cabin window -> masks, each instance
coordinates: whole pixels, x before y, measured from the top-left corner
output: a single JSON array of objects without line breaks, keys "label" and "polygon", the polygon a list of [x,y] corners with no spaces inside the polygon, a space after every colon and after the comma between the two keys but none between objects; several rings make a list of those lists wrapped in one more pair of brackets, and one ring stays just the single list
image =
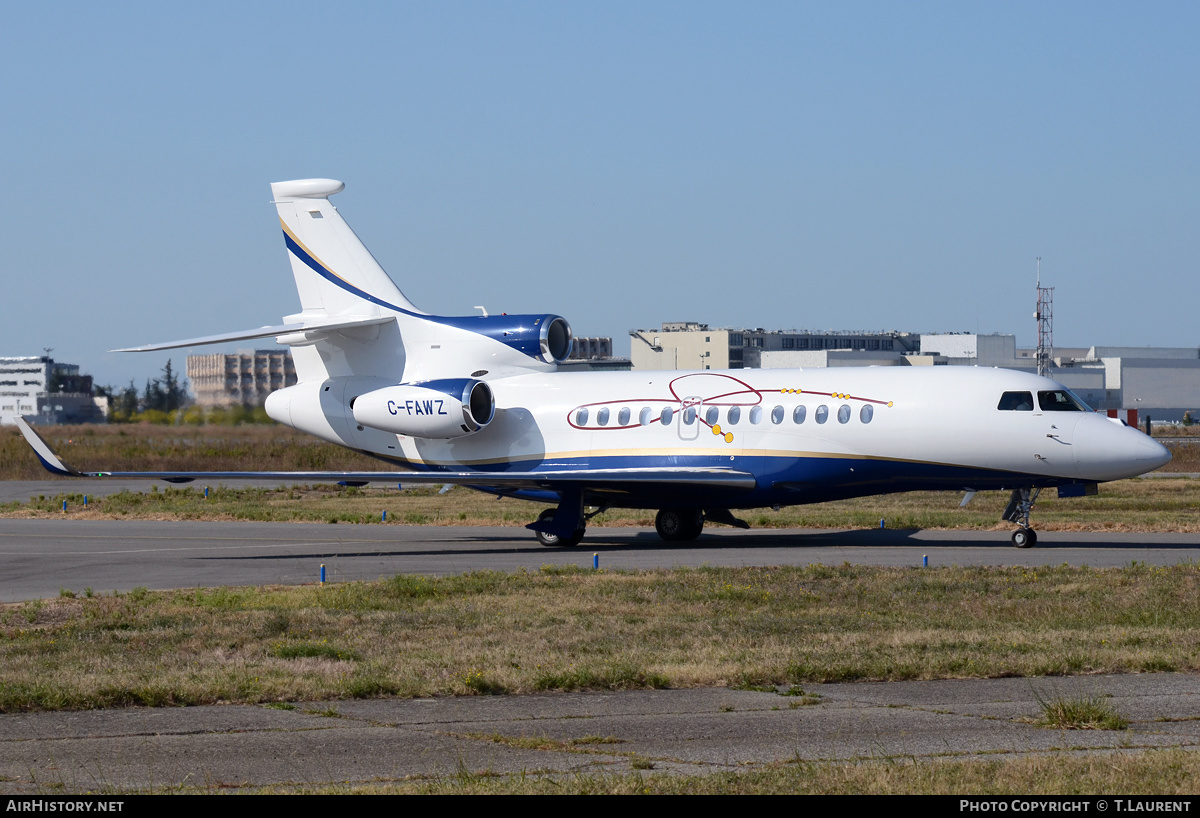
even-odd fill
[{"label": "cabin window", "polygon": [[639,421],[640,425],[645,426],[651,422],[652,412],[651,408],[647,406],[642,408],[639,415]]},{"label": "cabin window", "polygon": [[673,419],[674,410],[669,406],[663,408],[660,414],[660,422],[665,426],[670,425]]},{"label": "cabin window", "polygon": [[792,415],[793,422],[798,425],[803,424],[806,418],[806,406],[802,405],[799,405],[794,408]]},{"label": "cabin window", "polygon": [[727,415],[727,422],[730,426],[735,425],[739,422],[741,413],[741,408],[737,406],[729,408]]},{"label": "cabin window", "polygon": [[1064,411],[1089,411],[1080,399],[1068,390],[1038,391],[1038,400],[1042,411],[1053,411],[1057,412]]},{"label": "cabin window", "polygon": [[773,408],[771,415],[771,420],[773,424],[777,425],[783,422],[784,416],[784,407],[777,405]]},{"label": "cabin window", "polygon": [[997,406],[997,410],[1010,411],[1033,411],[1033,400],[1031,392],[1026,392],[1014,391],[1012,392],[1004,392]]},{"label": "cabin window", "polygon": [[586,408],[580,408],[576,415],[576,425],[581,426],[586,426],[589,416],[589,410]]},{"label": "cabin window", "polygon": [[619,412],[618,417],[618,425],[623,427],[629,425],[631,413],[630,409],[627,407],[622,407]]},{"label": "cabin window", "polygon": [[873,418],[873,407],[869,404],[864,404],[860,410],[860,421],[864,424],[869,424]]},{"label": "cabin window", "polygon": [[821,405],[817,407],[815,414],[815,419],[818,424],[824,424],[828,419],[829,412],[827,405]]},{"label": "cabin window", "polygon": [[762,419],[762,407],[757,405],[752,407],[749,414],[750,423],[756,425],[760,423]]},{"label": "cabin window", "polygon": [[837,416],[839,423],[845,424],[850,420],[851,414],[851,406],[844,404],[839,407]]},{"label": "cabin window", "polygon": [[706,411],[705,421],[710,427],[716,425],[719,420],[719,409],[715,406],[711,406]]},{"label": "cabin window", "polygon": [[697,411],[694,406],[688,406],[683,412],[683,423],[686,425],[691,425],[695,422]]},{"label": "cabin window", "polygon": [[599,426],[607,426],[609,419],[609,408],[603,407],[597,413],[597,417],[596,419]]}]

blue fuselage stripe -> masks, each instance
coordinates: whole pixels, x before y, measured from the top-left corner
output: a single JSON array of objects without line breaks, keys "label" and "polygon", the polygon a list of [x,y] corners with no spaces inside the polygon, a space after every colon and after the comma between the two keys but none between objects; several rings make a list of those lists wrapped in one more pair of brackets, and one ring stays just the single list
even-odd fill
[{"label": "blue fuselage stripe", "polygon": [[429,316],[423,316],[380,299],[350,284],[334,274],[314,258],[284,230],[285,243],[288,249],[315,272],[331,283],[371,303],[414,317],[429,318]]},{"label": "blue fuselage stripe", "polygon": [[[674,486],[664,483],[638,483],[632,479],[626,485],[581,482],[589,499],[603,498],[615,506],[655,508],[685,504],[702,507],[755,508],[773,505],[807,504],[861,496],[912,491],[948,491],[1009,489],[1026,486],[1049,487],[1076,483],[1073,478],[1049,477],[973,467],[865,458],[742,456],[732,463],[727,458],[683,456],[675,457],[599,456],[588,458],[569,458],[521,461],[477,467],[482,479],[489,474],[537,473],[541,470],[567,471],[577,470],[682,467],[734,469],[755,475],[758,487],[744,492],[700,484]],[[434,466],[396,461],[429,472],[463,470],[463,465]]]}]

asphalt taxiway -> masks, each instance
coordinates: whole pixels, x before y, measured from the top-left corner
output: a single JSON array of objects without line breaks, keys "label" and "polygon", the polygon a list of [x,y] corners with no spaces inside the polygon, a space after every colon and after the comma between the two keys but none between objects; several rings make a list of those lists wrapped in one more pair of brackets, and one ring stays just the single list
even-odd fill
[{"label": "asphalt taxiway", "polygon": [[56,596],[61,589],[98,592],[232,585],[300,584],[317,582],[324,564],[327,581],[371,580],[400,573],[449,574],[478,570],[537,570],[544,564],[591,566],[595,558],[602,568],[634,569],[708,565],[725,566],[843,564],[899,566],[937,565],[1081,565],[1115,568],[1136,561],[1158,566],[1200,561],[1200,534],[1041,532],[1037,548],[1014,549],[1005,531],[844,530],[791,529],[746,531],[713,527],[692,544],[666,544],[649,528],[593,527],[577,548],[543,548],[524,528],[488,527],[177,521],[119,521],[64,518],[0,519],[0,603]]}]

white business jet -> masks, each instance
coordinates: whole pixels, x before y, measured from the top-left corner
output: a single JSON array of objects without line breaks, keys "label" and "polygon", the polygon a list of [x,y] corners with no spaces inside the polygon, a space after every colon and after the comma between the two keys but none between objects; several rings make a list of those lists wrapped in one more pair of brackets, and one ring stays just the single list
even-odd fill
[{"label": "white business jet", "polygon": [[[1042,488],[1056,487],[1062,497],[1096,493],[1096,483],[1141,475],[1170,461],[1168,450],[1139,431],[1090,411],[1070,390],[1050,379],[999,368],[911,367],[649,372],[558,372],[573,347],[568,322],[555,314],[431,316],[409,302],[328,200],[345,186],[336,180],[306,179],[271,185],[302,309],[279,325],[122,350],[149,351],[272,337],[291,348],[299,383],[269,395],[265,411],[280,423],[377,458],[398,470],[363,472],[91,472],[86,476],[153,477],[175,482],[246,478],[320,481],[459,484],[494,494],[550,503],[530,527],[544,545],[577,545],[591,516],[612,507],[657,509],[656,530],[667,541],[693,541],[707,521],[747,527],[732,510],[790,505],[913,490],[1011,490],[1004,518],[1018,526],[1011,539],[1018,548],[1036,544],[1029,514]],[[66,466],[26,422],[19,425],[45,466],[57,474],[84,475]]]}]

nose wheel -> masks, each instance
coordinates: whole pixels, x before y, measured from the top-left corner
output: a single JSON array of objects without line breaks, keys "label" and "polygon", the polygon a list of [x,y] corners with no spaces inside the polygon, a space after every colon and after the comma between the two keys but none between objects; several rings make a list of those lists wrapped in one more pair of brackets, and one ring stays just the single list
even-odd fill
[{"label": "nose wheel", "polygon": [[1020,526],[1011,536],[1013,545],[1018,548],[1031,548],[1037,544],[1037,534],[1030,526],[1030,516],[1032,508],[1040,492],[1040,488],[1023,488],[1014,490],[1002,517],[1006,521],[1014,522]]},{"label": "nose wheel", "polygon": [[1011,537],[1013,545],[1018,548],[1030,548],[1036,545],[1037,540],[1037,536],[1035,531],[1029,528],[1020,528],[1012,533]]}]

